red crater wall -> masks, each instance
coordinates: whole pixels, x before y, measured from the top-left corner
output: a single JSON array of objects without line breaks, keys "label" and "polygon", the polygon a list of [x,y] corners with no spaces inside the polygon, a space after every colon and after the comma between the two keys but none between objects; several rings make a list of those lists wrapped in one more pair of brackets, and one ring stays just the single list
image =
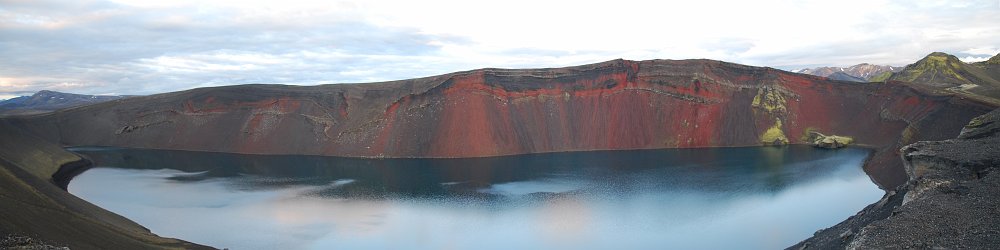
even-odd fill
[{"label": "red crater wall", "polygon": [[895,82],[874,84],[831,81],[824,78],[709,60],[615,61],[567,68],[522,70],[486,69],[394,82],[313,86],[246,85],[198,89],[115,101],[17,120],[22,127],[64,145],[95,145],[266,154],[299,154],[366,157],[473,157],[567,151],[734,146],[754,146],[770,142],[775,133],[793,143],[804,143],[800,138],[808,131],[850,136],[858,143],[875,148],[877,152],[865,167],[883,187],[893,187],[905,181],[897,151],[901,146],[919,140],[939,140],[955,137],[967,120],[993,109],[988,105]]}]

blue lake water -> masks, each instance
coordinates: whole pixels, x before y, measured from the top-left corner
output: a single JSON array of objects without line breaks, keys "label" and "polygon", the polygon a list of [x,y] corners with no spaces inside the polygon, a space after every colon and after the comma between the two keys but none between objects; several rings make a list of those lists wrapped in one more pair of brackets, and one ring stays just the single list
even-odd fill
[{"label": "blue lake water", "polygon": [[262,156],[216,153],[110,148],[72,148],[94,160],[97,166],[72,179],[68,191],[97,205],[138,222],[157,234],[221,248],[240,249],[774,249],[787,247],[850,216],[884,195],[860,168],[870,151],[854,148],[831,150],[803,146],[767,147],[646,150],[559,153],[467,159],[366,159],[308,156]]}]

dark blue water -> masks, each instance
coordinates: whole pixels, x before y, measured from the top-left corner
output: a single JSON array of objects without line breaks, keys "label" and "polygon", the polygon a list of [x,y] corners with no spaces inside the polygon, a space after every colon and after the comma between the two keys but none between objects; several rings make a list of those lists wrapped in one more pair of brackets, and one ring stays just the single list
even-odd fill
[{"label": "dark blue water", "polygon": [[561,153],[466,159],[361,159],[307,156],[259,156],[215,153],[109,148],[78,148],[72,149],[93,159],[98,165],[73,179],[68,191],[86,200],[138,222],[161,236],[174,237],[212,246],[239,249],[359,249],[378,248],[401,249],[656,249],[673,248],[696,249],[770,249],[786,247],[806,238],[819,229],[834,225],[883,195],[860,168],[869,151],[861,149],[825,150],[805,146],[767,147],[617,151]]}]

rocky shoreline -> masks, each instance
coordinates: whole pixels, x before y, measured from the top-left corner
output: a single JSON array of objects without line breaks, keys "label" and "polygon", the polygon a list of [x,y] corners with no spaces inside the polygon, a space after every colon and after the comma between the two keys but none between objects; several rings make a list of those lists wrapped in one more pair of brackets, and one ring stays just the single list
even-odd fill
[{"label": "rocky shoreline", "polygon": [[791,249],[900,249],[904,248],[989,249],[1000,245],[1000,199],[1000,175],[994,170],[1000,166],[1000,108],[974,119],[964,128],[958,138],[942,141],[918,142],[900,149],[909,180],[906,184],[888,192],[882,199],[835,226],[818,231],[810,238],[788,248]]},{"label": "rocky shoreline", "polygon": [[81,157],[82,159],[62,164],[56,172],[51,175],[51,179],[54,184],[58,187],[64,190],[68,191],[68,186],[70,181],[76,176],[93,167],[93,163],[89,160],[85,158]]}]

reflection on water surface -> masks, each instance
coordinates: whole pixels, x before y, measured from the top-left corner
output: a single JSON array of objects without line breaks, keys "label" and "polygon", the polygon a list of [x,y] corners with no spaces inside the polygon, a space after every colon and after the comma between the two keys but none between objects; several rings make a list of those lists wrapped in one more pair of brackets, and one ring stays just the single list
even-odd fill
[{"label": "reflection on water surface", "polygon": [[215,153],[109,148],[73,148],[94,160],[98,166],[76,177],[69,185],[71,193],[138,222],[161,236],[174,237],[212,246],[239,249],[354,249],[361,248],[470,249],[567,248],[578,249],[749,248],[770,249],[786,247],[842,220],[876,200],[883,194],[859,168],[869,151],[861,149],[824,150],[804,146],[580,152],[463,159],[365,159],[307,156],[259,156]]}]

